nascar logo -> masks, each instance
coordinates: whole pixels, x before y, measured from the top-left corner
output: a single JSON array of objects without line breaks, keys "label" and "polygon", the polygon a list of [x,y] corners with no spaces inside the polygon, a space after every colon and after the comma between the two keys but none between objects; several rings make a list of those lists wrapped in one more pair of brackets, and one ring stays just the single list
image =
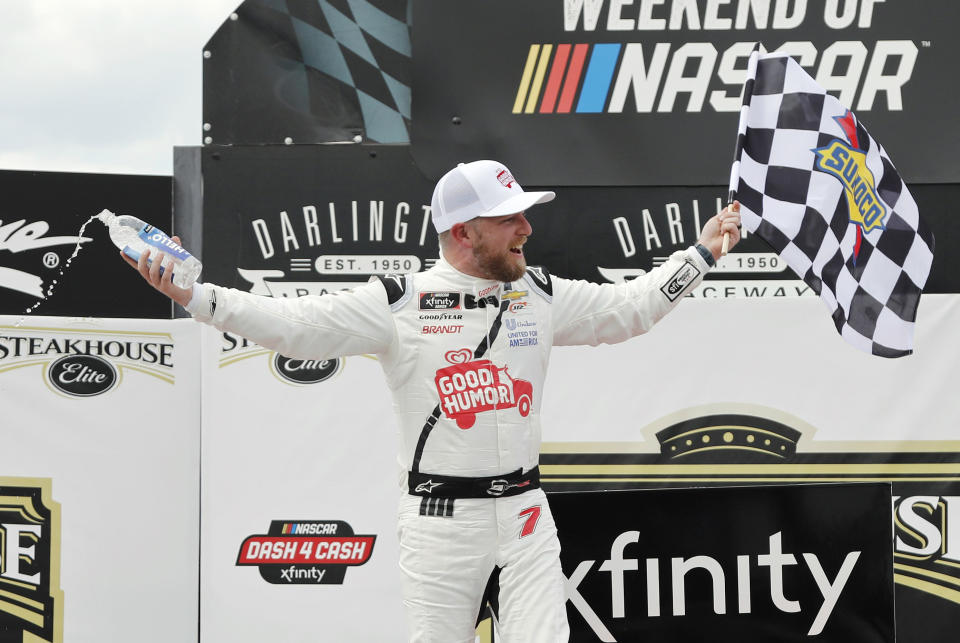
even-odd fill
[{"label": "nascar logo", "polygon": [[[740,107],[739,89],[746,72],[736,64],[738,60],[748,58],[756,41],[734,42],[722,52],[710,42],[688,42],[676,47],[667,42],[531,44],[529,48],[512,110],[513,114],[578,114],[623,113],[631,97],[637,113],[685,111],[689,113],[701,112],[707,104],[715,112],[738,112]],[[860,41],[837,41],[820,52],[810,41],[790,41],[775,49],[799,59],[825,89],[840,91],[840,100],[863,110],[873,109],[882,87],[887,97],[887,110],[898,111],[903,109],[902,87],[911,79],[918,48],[909,40],[877,41],[864,79],[860,69],[853,65],[842,78],[835,76],[834,67],[839,56],[857,56],[867,45]],[[894,59],[900,61],[895,71],[884,74]],[[862,87],[858,100],[853,88]]]},{"label": "nascar logo", "polygon": [[[589,44],[558,44],[538,112],[543,113],[571,113],[578,86],[584,73],[584,64],[591,45]],[[578,113],[603,111],[607,93],[619,55],[621,44],[593,44],[594,52],[587,67],[582,90],[575,109]],[[553,44],[533,44],[530,48],[512,113],[533,113],[537,108],[537,104],[553,51]]]}]

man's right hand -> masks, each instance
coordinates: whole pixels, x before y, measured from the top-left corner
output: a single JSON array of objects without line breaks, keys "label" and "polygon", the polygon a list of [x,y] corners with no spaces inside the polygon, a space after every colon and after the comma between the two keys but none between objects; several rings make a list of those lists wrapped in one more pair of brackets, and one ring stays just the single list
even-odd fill
[{"label": "man's right hand", "polygon": [[[162,252],[157,252],[154,262],[149,262],[152,252],[148,249],[141,253],[139,261],[135,261],[121,251],[121,256],[126,263],[138,271],[145,280],[155,289],[169,297],[174,301],[184,307],[188,304],[192,297],[193,292],[192,288],[180,288],[172,283],[173,270],[165,269],[161,275],[160,267],[166,255]],[[178,244],[182,244],[179,237],[173,235],[172,240]]]}]

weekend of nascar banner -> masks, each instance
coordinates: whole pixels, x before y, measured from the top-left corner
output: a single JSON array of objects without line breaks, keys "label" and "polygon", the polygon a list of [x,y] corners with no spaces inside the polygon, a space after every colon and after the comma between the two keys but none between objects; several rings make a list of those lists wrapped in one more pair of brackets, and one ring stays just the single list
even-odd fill
[{"label": "weekend of nascar banner", "polygon": [[[431,267],[438,255],[436,236],[429,217],[433,184],[418,171],[406,146],[266,146],[202,150],[203,195],[202,280],[270,296],[319,294],[364,283],[372,274],[413,272]],[[543,265],[556,275],[602,283],[621,283],[655,267],[673,252],[695,243],[704,222],[723,207],[727,187],[561,187],[542,185],[557,192],[556,200],[529,210],[533,233],[524,249],[530,265]],[[694,294],[694,298],[817,297],[763,241],[748,236],[707,278]],[[953,215],[952,204],[960,201],[960,185],[920,185],[911,187],[922,214],[940,240],[960,236],[960,220]],[[925,292],[960,292],[960,262],[950,253],[938,253]],[[517,177],[527,189],[535,189],[522,174]]]},{"label": "weekend of nascar banner", "polygon": [[199,328],[191,321],[4,316],[0,316],[0,388],[3,406],[0,428],[0,554],[0,640],[63,643],[75,641],[196,641],[198,610],[199,455],[200,423]]},{"label": "weekend of nascar banner", "polygon": [[[894,643],[895,637],[890,484],[877,483],[856,485],[806,485],[550,494],[550,502],[563,543],[561,557],[567,582],[568,610],[572,641],[661,641],[665,642],[763,640],[794,642],[813,640],[835,643]],[[803,507],[802,518],[792,509]]]},{"label": "weekend of nascar banner", "polygon": [[829,0],[825,2],[778,0],[733,0],[718,2],[677,0],[491,0],[412,0],[413,92],[416,101],[410,140],[417,163],[435,180],[456,161],[492,157],[507,163],[516,176],[529,183],[563,185],[709,185],[726,183],[747,59],[755,44],[791,55],[822,85],[856,113],[886,147],[907,182],[957,182],[960,172],[953,156],[960,141],[960,127],[954,117],[959,91],[954,81],[960,48],[953,31],[960,22],[960,5],[949,0]]},{"label": "weekend of nascar banner", "polygon": [[[0,171],[0,314],[62,315],[112,317],[171,318],[172,308],[169,300],[160,294],[140,290],[143,280],[122,262],[102,222],[88,220],[105,208],[119,214],[131,214],[166,231],[171,232],[171,177],[20,171]],[[117,296],[127,292],[136,292],[136,296]]]}]

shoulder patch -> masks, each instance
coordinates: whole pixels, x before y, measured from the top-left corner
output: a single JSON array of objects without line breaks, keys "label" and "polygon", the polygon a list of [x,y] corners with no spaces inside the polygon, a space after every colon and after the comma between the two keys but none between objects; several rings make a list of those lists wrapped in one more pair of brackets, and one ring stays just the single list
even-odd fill
[{"label": "shoulder patch", "polygon": [[396,310],[404,304],[410,296],[410,291],[408,288],[408,281],[407,276],[391,274],[389,275],[376,275],[377,279],[382,283],[386,291],[388,304],[392,310]]},{"label": "shoulder patch", "polygon": [[537,266],[528,266],[523,279],[530,285],[533,290],[549,301],[552,301],[552,281],[550,275],[543,267]]}]

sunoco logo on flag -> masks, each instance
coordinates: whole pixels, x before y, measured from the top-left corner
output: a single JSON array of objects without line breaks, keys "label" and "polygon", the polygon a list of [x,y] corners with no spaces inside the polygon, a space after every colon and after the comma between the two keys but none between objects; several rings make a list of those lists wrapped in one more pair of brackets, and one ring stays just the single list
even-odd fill
[{"label": "sunoco logo on flag", "polygon": [[843,129],[851,145],[841,139],[834,139],[827,145],[813,149],[816,155],[815,168],[835,177],[844,185],[850,220],[861,228],[857,234],[868,233],[878,227],[882,229],[888,211],[877,194],[875,178],[866,161],[866,153],[858,147],[856,127],[853,114],[847,109],[845,115],[833,117]]}]

